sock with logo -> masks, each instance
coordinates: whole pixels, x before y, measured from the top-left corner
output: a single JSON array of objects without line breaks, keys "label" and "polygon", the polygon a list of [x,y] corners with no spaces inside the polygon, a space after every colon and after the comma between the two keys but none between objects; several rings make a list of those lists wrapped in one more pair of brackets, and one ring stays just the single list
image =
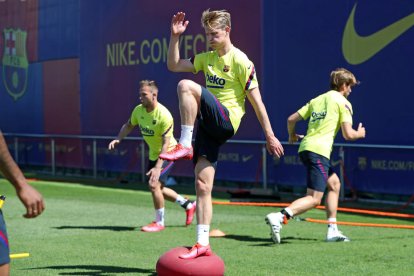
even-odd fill
[{"label": "sock with logo", "polygon": [[164,218],[165,208],[159,208],[161,209],[156,209],[156,215],[155,222],[160,225],[164,226]]},{"label": "sock with logo", "polygon": [[209,237],[210,225],[206,225],[198,224],[197,227],[197,243],[198,243],[203,246],[207,246],[209,243]]},{"label": "sock with logo", "polygon": [[337,222],[336,218],[328,218],[328,231],[338,231],[337,223],[335,222]]},{"label": "sock with logo", "polygon": [[193,132],[193,126],[185,125],[181,125],[181,136],[179,140],[179,143],[183,145],[183,146],[187,148],[191,147],[192,138]]}]

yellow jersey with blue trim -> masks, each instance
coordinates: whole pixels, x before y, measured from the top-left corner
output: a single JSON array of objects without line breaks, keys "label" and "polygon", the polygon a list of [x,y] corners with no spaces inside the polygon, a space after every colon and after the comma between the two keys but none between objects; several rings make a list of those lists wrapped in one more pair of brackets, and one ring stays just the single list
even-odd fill
[{"label": "yellow jersey with blue trim", "polygon": [[131,125],[135,126],[139,126],[141,134],[143,137],[149,148],[149,159],[153,161],[157,160],[161,151],[162,147],[162,143],[163,137],[170,137],[170,141],[169,145],[168,150],[172,150],[175,146],[177,142],[173,136],[174,123],[172,115],[166,107],[159,103],[158,102],[156,107],[152,112],[147,112],[145,108],[141,104],[135,107],[131,114],[130,119]]},{"label": "yellow jersey with blue trim", "polygon": [[239,127],[242,118],[245,113],[245,105],[246,91],[258,87],[258,82],[254,65],[242,51],[235,47],[232,47],[231,51],[220,57],[216,51],[212,51],[196,54],[192,61],[195,69],[194,73],[198,73],[199,71],[203,71],[205,76],[206,87],[211,93],[215,95],[219,102],[225,106],[228,110],[230,115],[230,120],[234,129],[235,133]]},{"label": "yellow jersey with blue trim", "polygon": [[321,155],[329,159],[331,154],[334,139],[342,123],[347,122],[352,125],[353,120],[352,119],[353,112],[351,103],[340,93],[334,90],[331,90],[313,99],[300,109],[297,111],[304,120],[309,119],[307,133],[303,140],[300,142],[299,152],[305,151],[310,151]]}]

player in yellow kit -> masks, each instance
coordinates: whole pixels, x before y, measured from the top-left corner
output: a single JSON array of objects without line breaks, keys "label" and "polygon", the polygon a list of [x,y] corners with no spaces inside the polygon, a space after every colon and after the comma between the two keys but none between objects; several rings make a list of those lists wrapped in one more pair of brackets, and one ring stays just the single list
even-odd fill
[{"label": "player in yellow kit", "polygon": [[354,75],[349,71],[343,68],[339,68],[331,72],[330,79],[331,90],[313,99],[288,118],[288,123],[289,143],[296,142],[304,136],[296,134],[295,129],[296,123],[302,120],[309,120],[307,134],[300,143],[299,152],[299,156],[307,171],[307,195],[296,200],[280,212],[268,214],[265,219],[270,226],[271,234],[272,238],[275,243],[280,243],[280,231],[282,228],[282,224],[286,224],[291,217],[301,214],[315,207],[320,204],[325,190],[327,187],[326,208],[328,223],[328,232],[326,238],[327,242],[342,241],[346,242],[351,240],[341,233],[338,229],[336,222],[336,218],[340,188],[341,184],[339,179],[332,169],[330,162],[330,157],[335,136],[340,128],[344,138],[351,141],[365,137],[365,129],[360,122],[356,131],[352,127],[352,118],[353,112],[351,103],[347,99],[351,92],[351,88],[358,83]]},{"label": "player in yellow kit", "polygon": [[209,233],[212,216],[212,200],[211,195],[220,145],[222,145],[236,133],[245,112],[245,98],[248,98],[254,109],[265,135],[269,153],[279,157],[283,155],[283,148],[279,141],[274,134],[259,89],[254,65],[242,51],[233,46],[230,39],[231,25],[230,15],[227,11],[221,10],[213,11],[205,10],[202,15],[201,21],[210,46],[214,50],[204,53],[198,54],[190,60],[180,58],[179,49],[179,37],[187,29],[188,23],[183,12],[179,12],[173,16],[171,24],[171,34],[167,62],[169,70],[176,72],[196,72],[203,71],[206,81],[206,88],[190,80],[181,80],[177,87],[181,120],[181,136],[179,142],[175,148],[167,153],[160,154],[160,158],[167,160],[175,160],[193,155],[193,149],[191,144],[193,128],[196,119],[199,121],[195,141],[193,161],[195,165],[195,183],[197,195],[197,242],[188,253],[182,254],[180,258],[189,259],[211,254],[211,249],[209,243]]},{"label": "player in yellow kit", "polygon": [[125,137],[138,125],[142,135],[149,148],[149,163],[147,176],[149,177],[149,187],[151,191],[156,214],[153,222],[148,225],[142,227],[141,230],[145,232],[157,232],[165,229],[164,220],[164,198],[170,201],[180,204],[186,211],[186,225],[191,224],[196,207],[196,203],[184,198],[173,190],[164,186],[168,177],[168,174],[173,166],[173,162],[169,161],[164,161],[158,158],[160,153],[173,149],[177,143],[173,135],[173,119],[171,113],[157,100],[158,94],[158,88],[154,81],[144,80],[140,82],[140,88],[139,92],[141,104],[135,107],[128,121],[122,127],[116,140],[111,141],[108,147],[111,151]]}]

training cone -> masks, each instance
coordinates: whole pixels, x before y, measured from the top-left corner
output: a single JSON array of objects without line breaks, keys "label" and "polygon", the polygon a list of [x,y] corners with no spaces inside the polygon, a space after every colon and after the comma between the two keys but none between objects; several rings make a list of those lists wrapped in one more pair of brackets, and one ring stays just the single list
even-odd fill
[{"label": "training cone", "polygon": [[210,231],[209,236],[212,237],[224,237],[226,234],[222,231],[218,229],[214,229]]},{"label": "training cone", "polygon": [[223,260],[218,256],[213,253],[212,255],[208,256],[200,256],[196,258],[192,259],[183,259],[179,258],[179,255],[189,252],[187,251],[192,247],[178,247],[170,250],[163,254],[158,260],[156,266],[156,271],[158,276],[177,276],[182,275],[207,276],[220,276],[224,275],[225,268]]}]

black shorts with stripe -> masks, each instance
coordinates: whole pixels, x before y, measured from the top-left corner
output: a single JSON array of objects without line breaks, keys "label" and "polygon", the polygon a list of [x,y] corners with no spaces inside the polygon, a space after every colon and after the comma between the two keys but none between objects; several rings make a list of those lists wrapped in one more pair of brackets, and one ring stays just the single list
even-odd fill
[{"label": "black shorts with stripe", "polygon": [[[169,174],[173,167],[174,163],[175,162],[171,161],[164,160],[162,165],[162,169],[160,174],[159,181],[163,184],[165,184],[168,178]],[[154,161],[150,160],[149,161],[148,167],[147,171],[148,171],[154,167],[156,166],[157,160]]]},{"label": "black shorts with stripe", "polygon": [[307,187],[314,190],[318,191],[323,192],[325,191],[328,178],[334,173],[330,163],[330,160],[324,156],[318,154],[313,152],[307,151],[299,152],[299,156],[303,164],[305,165],[307,173]]},{"label": "black shorts with stripe", "polygon": [[193,161],[195,165],[199,156],[203,156],[215,166],[217,162],[220,148],[224,143],[234,135],[234,130],[229,117],[229,112],[227,108],[219,102],[217,98],[209,91],[206,88],[202,87],[202,92],[200,102],[200,110],[198,116],[197,115],[198,122],[195,140]]},{"label": "black shorts with stripe", "polygon": [[0,265],[2,265],[10,263],[10,255],[9,257],[10,252],[9,247],[8,238],[5,221],[4,222],[3,213],[1,209],[0,210]]}]

